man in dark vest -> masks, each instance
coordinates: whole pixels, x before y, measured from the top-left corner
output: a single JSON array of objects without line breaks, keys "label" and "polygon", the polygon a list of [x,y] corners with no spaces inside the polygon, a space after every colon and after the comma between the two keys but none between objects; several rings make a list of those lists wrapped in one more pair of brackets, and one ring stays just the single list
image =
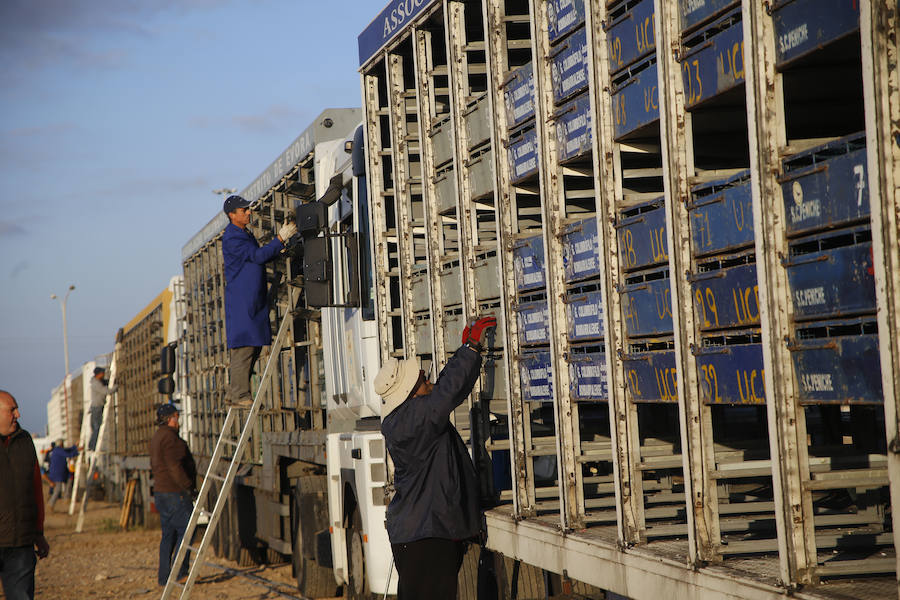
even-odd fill
[{"label": "man in dark vest", "polygon": [[0,565],[0,577],[6,600],[33,600],[36,557],[45,558],[49,552],[49,546],[43,534],[44,508],[40,470],[31,435],[19,426],[17,420],[20,416],[16,399],[9,393],[0,389]]},{"label": "man in dark vest", "polygon": [[247,408],[252,404],[250,380],[253,365],[259,356],[262,347],[271,344],[271,330],[267,297],[265,264],[275,258],[287,242],[297,231],[296,224],[291,221],[286,223],[280,228],[277,236],[261,248],[253,235],[247,228],[251,218],[251,203],[240,196],[232,195],[225,200],[223,210],[230,220],[223,233],[222,246],[225,276],[225,308],[227,347],[231,350],[229,371],[230,386],[226,396],[226,403]]}]

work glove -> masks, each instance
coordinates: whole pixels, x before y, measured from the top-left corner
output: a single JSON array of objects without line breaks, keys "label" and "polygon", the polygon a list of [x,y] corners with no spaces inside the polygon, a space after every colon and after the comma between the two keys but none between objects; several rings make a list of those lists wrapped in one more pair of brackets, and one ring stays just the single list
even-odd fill
[{"label": "work glove", "polygon": [[285,243],[294,235],[297,233],[297,227],[295,223],[291,220],[284,223],[281,227],[278,232],[278,237]]},{"label": "work glove", "polygon": [[474,346],[479,351],[484,347],[482,342],[485,332],[489,328],[496,327],[498,321],[493,317],[485,317],[476,320],[466,326],[463,331],[462,340],[463,345],[467,343]]}]

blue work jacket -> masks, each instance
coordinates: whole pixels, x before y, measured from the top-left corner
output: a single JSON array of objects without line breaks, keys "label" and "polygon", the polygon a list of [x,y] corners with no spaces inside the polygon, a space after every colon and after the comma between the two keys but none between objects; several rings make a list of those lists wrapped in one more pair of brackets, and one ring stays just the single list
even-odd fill
[{"label": "blue work jacket", "polygon": [[57,446],[50,450],[48,475],[49,479],[54,482],[63,482],[68,481],[70,473],[67,460],[78,455],[77,446],[74,445],[68,448]]},{"label": "blue work jacket", "polygon": [[265,263],[275,258],[284,245],[277,237],[264,246],[260,246],[250,231],[229,223],[224,230],[222,245],[225,275],[225,308],[227,347],[232,348],[248,346],[265,346],[271,344],[271,329],[266,294],[266,284]]},{"label": "blue work jacket", "polygon": [[480,354],[464,345],[457,350],[443,369],[430,394],[409,398],[383,419],[382,430],[387,448],[394,463],[394,479],[395,493],[387,509],[387,529],[391,544],[406,543],[431,537],[455,540],[469,539],[479,534],[481,527],[478,479],[467,448],[449,418],[452,411],[464,401],[471,391],[479,375],[481,360]]}]

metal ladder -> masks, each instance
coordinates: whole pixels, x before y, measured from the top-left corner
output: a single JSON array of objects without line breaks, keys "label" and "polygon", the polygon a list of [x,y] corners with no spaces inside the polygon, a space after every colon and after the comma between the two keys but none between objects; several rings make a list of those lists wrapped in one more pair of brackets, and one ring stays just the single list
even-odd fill
[{"label": "metal ladder", "polygon": [[[98,456],[103,450],[103,445],[106,432],[106,426],[110,413],[111,395],[109,392],[106,397],[96,445],[93,451],[87,450],[87,442],[76,462],[75,475],[69,509],[69,515],[73,514],[79,487],[83,461],[85,454],[90,453],[89,465],[87,471],[84,475],[84,489],[81,499],[75,532],[82,533],[86,504],[91,482],[91,477],[96,467]],[[109,386],[113,388],[115,384],[117,368],[117,358],[122,342],[116,341],[113,355],[109,369],[110,373]]]},{"label": "metal ladder", "polygon": [[[288,310],[285,314],[267,360],[261,379],[238,440],[229,437],[238,410],[245,410],[230,406],[228,411],[187,527],[172,566],[161,600],[172,598],[177,588],[182,588],[178,598],[185,599],[189,597],[232,486],[234,478],[240,466],[240,460],[252,431],[252,427],[260,406],[266,383],[272,375],[279,357],[293,317],[293,310]],[[209,517],[206,529],[198,546],[191,546],[193,535],[201,515]],[[213,481],[221,481],[222,485],[212,512],[206,511],[207,501]],[[184,583],[177,582],[178,574],[188,551],[193,552],[192,562],[187,579]],[[220,463],[229,458],[224,456],[226,446],[234,449],[227,471],[224,475],[219,472]]]}]

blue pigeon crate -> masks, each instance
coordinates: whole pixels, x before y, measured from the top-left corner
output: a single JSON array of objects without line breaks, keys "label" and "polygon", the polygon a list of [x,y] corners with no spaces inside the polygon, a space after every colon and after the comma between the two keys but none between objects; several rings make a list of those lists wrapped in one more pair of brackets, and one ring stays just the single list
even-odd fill
[{"label": "blue pigeon crate", "polygon": [[654,0],[644,0],[634,5],[622,4],[627,8],[623,13],[613,7],[610,22],[606,27],[608,44],[608,52],[610,63],[610,72],[615,73],[655,51]]},{"label": "blue pigeon crate", "polygon": [[577,342],[601,339],[605,336],[605,326],[601,292],[599,290],[590,292],[570,291],[566,294],[565,308],[567,323],[567,337],[570,342]]},{"label": "blue pigeon crate", "polygon": [[553,398],[553,375],[550,356],[550,352],[534,352],[521,355],[520,360],[520,380],[523,400],[528,401],[551,402]]},{"label": "blue pigeon crate", "polygon": [[637,403],[677,403],[677,375],[674,350],[652,350],[627,354],[621,356],[626,382],[626,390],[630,401]]},{"label": "blue pigeon crate", "polygon": [[513,246],[513,257],[516,288],[517,292],[523,292],[543,288],[546,284],[544,269],[544,247],[542,234],[518,240]]},{"label": "blue pigeon crate", "polygon": [[562,243],[564,274],[565,281],[569,283],[601,275],[599,256],[599,242],[596,217],[591,217],[571,224],[564,228],[562,236]]},{"label": "blue pigeon crate", "polygon": [[699,185],[692,188],[692,195],[687,207],[689,212],[691,225],[692,249],[694,256],[699,257],[731,251],[752,246],[755,240],[749,170],[745,170],[731,177]]},{"label": "blue pigeon crate", "polygon": [[601,351],[590,351],[580,352],[573,349],[568,355],[572,399],[600,401],[608,400],[609,393],[605,353]]},{"label": "blue pigeon crate", "polygon": [[585,14],[584,0],[549,0],[547,4],[548,26],[548,35],[550,44],[554,44],[566,35],[584,24],[585,20]]},{"label": "blue pigeon crate", "polygon": [[697,46],[687,51],[680,59],[682,66],[682,75],[685,93],[685,105],[689,109],[743,84],[745,71],[743,47],[743,28],[740,18],[740,10],[723,17],[704,30],[692,35],[692,41],[696,40]]},{"label": "blue pigeon crate", "polygon": [[782,262],[786,268],[794,309],[794,318],[800,320],[814,318],[834,318],[876,312],[876,298],[871,233],[867,227],[829,233],[798,240],[791,246],[791,256]]},{"label": "blue pigeon crate", "polygon": [[764,375],[762,347],[760,343],[728,345],[704,347],[695,351],[697,369],[702,401],[707,404],[765,404]]},{"label": "blue pigeon crate", "polygon": [[665,199],[661,197],[649,202],[637,205],[621,212],[616,224],[620,262],[623,269],[628,272],[668,262],[668,252],[666,238]]},{"label": "blue pigeon crate", "polygon": [[619,75],[613,86],[611,93],[613,116],[614,138],[619,141],[638,130],[659,120],[659,108],[657,64],[655,55],[651,55],[649,58],[623,70]]},{"label": "blue pigeon crate", "polygon": [[646,272],[631,278],[624,286],[620,286],[619,292],[621,297],[622,311],[627,336],[634,337],[669,335],[673,332],[670,279],[667,266],[666,268]]},{"label": "blue pigeon crate", "polygon": [[705,264],[719,267],[689,275],[695,311],[700,329],[706,331],[758,325],[760,318],[757,272],[755,262],[737,262],[750,259],[743,257],[735,257],[725,261],[716,260]]},{"label": "blue pigeon crate", "polygon": [[776,0],[771,10],[775,36],[776,67],[781,68],[798,59],[859,30],[859,2],[847,0]]}]

